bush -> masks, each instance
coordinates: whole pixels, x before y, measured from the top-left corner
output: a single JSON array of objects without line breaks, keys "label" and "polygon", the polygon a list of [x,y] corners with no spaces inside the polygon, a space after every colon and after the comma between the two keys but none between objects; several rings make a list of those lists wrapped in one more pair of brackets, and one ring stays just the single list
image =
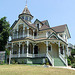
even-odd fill
[{"label": "bush", "polygon": [[72,66],[72,68],[75,68],[75,63],[73,63]]},{"label": "bush", "polygon": [[15,60],[12,60],[12,64],[15,64]]},{"label": "bush", "polygon": [[4,63],[4,61],[0,61],[0,64],[3,65]]},{"label": "bush", "polygon": [[49,65],[49,62],[47,58],[45,59],[46,65]]},{"label": "bush", "polygon": [[68,65],[71,65],[71,61],[68,57],[67,62],[68,60]]}]

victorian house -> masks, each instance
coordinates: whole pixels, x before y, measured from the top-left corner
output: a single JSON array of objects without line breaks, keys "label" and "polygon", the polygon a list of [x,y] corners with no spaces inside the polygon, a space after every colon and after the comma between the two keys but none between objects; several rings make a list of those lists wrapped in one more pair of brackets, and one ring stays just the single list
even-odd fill
[{"label": "victorian house", "polygon": [[11,31],[11,41],[12,45],[11,54],[11,61],[15,60],[16,61],[19,63],[25,62],[23,63],[28,64],[44,64],[46,62],[45,59],[48,59],[49,63],[53,66],[65,66],[69,65],[67,63],[67,58],[66,58],[68,50],[68,39],[70,38],[70,34],[68,29],[67,24],[54,27],[50,27],[49,22],[48,24],[48,20],[41,21],[37,19],[36,19],[33,24],[31,21],[33,18],[33,17],[29,10],[28,9],[27,5],[26,5],[22,13],[18,16],[18,20],[15,21],[11,27],[12,28]]}]

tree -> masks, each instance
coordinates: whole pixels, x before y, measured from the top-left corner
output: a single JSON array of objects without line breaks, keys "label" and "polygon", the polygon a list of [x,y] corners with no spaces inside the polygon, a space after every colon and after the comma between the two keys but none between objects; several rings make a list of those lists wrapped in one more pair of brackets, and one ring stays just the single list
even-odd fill
[{"label": "tree", "polygon": [[7,43],[9,36],[10,25],[9,22],[6,21],[6,17],[4,17],[0,19],[0,51],[5,51],[5,47]]}]

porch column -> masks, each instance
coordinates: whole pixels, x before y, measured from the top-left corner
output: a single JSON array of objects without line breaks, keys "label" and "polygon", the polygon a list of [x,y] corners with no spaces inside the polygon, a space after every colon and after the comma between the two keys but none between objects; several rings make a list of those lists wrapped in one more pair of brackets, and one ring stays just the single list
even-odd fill
[{"label": "porch column", "polygon": [[13,53],[13,42],[12,44],[12,55]]},{"label": "porch column", "polygon": [[60,53],[60,42],[58,43],[59,49],[59,55]]},{"label": "porch column", "polygon": [[18,57],[20,57],[20,41],[19,44],[19,48]]},{"label": "porch column", "polygon": [[47,53],[48,55],[48,41],[46,41],[46,45]]},{"label": "porch column", "polygon": [[35,30],[33,30],[33,40],[34,38],[34,34]]},{"label": "porch column", "polygon": [[48,36],[48,32],[46,32],[46,39]]},{"label": "porch column", "polygon": [[34,50],[35,44],[33,44],[33,53],[34,55]]},{"label": "porch column", "polygon": [[25,34],[25,26],[23,26],[23,38]]},{"label": "porch column", "polygon": [[29,27],[27,27],[27,37],[29,37]]},{"label": "porch column", "polygon": [[64,48],[64,44],[63,47],[63,55],[65,56]]},{"label": "porch column", "polygon": [[27,41],[27,56],[28,58],[28,54],[29,46],[29,41]]},{"label": "porch column", "polygon": [[18,25],[17,27],[17,39],[18,37]]},{"label": "porch column", "polygon": [[18,37],[18,28],[17,30],[17,39]]},{"label": "porch column", "polygon": [[15,30],[13,30],[13,38],[14,40],[14,36]]},{"label": "porch column", "polygon": [[66,47],[66,53],[69,57],[68,52],[68,44]]},{"label": "porch column", "polygon": [[24,43],[22,46],[22,54],[24,54]]},{"label": "porch column", "polygon": [[10,49],[9,61],[9,66],[11,62],[11,51]]}]

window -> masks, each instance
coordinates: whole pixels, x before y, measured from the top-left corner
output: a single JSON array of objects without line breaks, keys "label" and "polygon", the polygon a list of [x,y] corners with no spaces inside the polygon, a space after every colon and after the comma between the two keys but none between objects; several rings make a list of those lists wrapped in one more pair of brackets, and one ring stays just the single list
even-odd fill
[{"label": "window", "polygon": [[22,16],[22,19],[24,19],[24,16]]},{"label": "window", "polygon": [[28,20],[28,16],[26,16],[25,20]]},{"label": "window", "polygon": [[31,17],[29,17],[29,21],[31,21]]},{"label": "window", "polygon": [[51,51],[52,49],[50,44],[48,47],[48,51]]},{"label": "window", "polygon": [[48,36],[50,36],[51,32],[50,34],[50,30],[48,33]]},{"label": "window", "polygon": [[39,24],[37,24],[37,27],[39,31]]}]

